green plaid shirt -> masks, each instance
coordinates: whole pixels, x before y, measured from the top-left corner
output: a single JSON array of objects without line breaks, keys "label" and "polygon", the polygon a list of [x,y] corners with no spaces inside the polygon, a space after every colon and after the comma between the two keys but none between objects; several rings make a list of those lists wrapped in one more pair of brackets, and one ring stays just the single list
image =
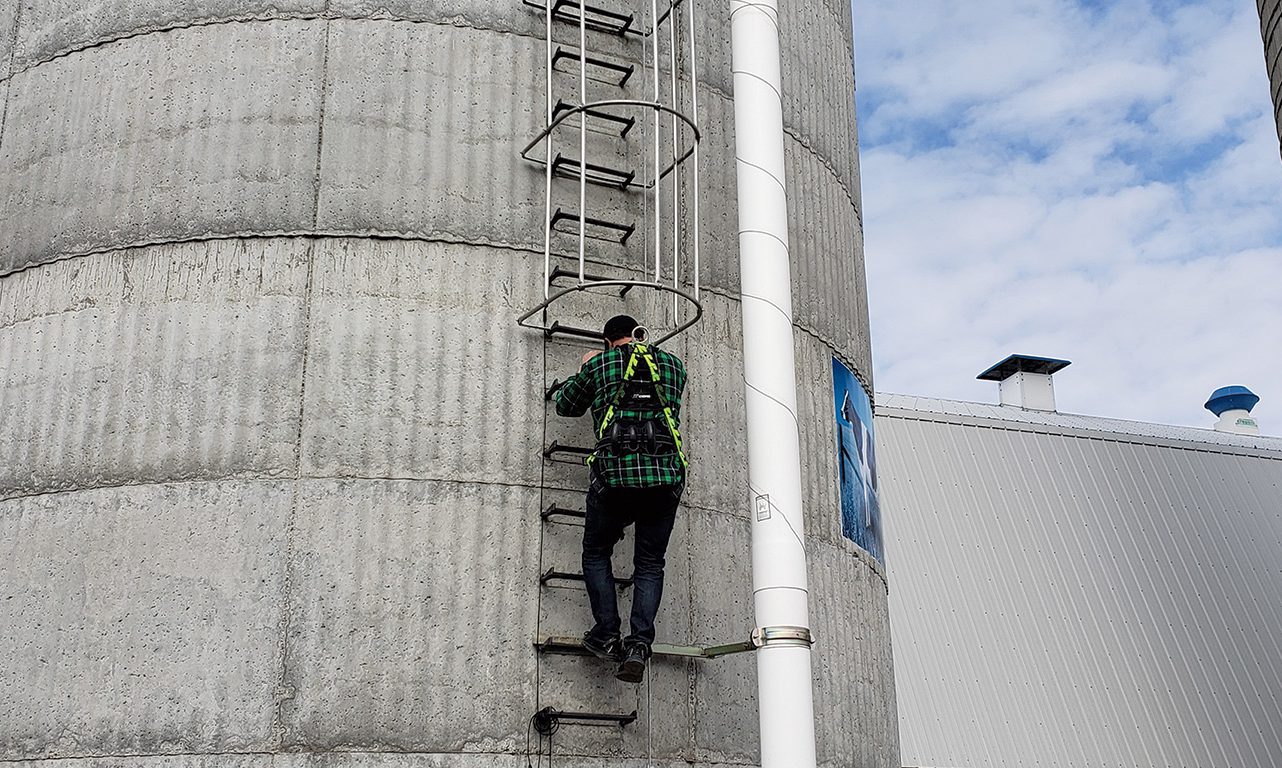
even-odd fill
[{"label": "green plaid shirt", "polygon": [[[632,350],[631,345],[622,345],[595,356],[581,366],[579,372],[558,388],[554,396],[557,414],[564,416],[579,416],[591,409],[594,427],[593,438],[600,433],[602,421],[624,377],[627,364]],[[685,473],[680,454],[675,450],[654,455],[638,453],[619,456],[601,455],[593,459],[592,466],[606,484],[613,487],[647,487],[682,484]],[[663,398],[672,411],[673,421],[679,429],[681,398],[687,376],[684,366],[679,358],[653,346],[646,345],[659,370],[659,386]],[[663,424],[662,413],[617,409],[614,419],[655,418]],[[635,381],[648,379],[651,373],[646,363],[639,358],[634,376]]]}]

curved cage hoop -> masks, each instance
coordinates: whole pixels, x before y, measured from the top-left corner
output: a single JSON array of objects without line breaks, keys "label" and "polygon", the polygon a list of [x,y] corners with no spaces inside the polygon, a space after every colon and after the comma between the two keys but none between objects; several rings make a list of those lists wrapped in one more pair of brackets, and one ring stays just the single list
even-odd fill
[{"label": "curved cage hoop", "polygon": [[548,298],[518,318],[517,323],[523,327],[540,330],[547,336],[562,333],[589,338],[605,338],[598,332],[564,326],[556,322],[547,325],[536,322],[531,322],[531,318],[550,307],[559,300],[570,295],[587,291],[594,288],[620,288],[626,290],[636,288],[649,289],[671,294],[678,299],[684,299],[693,311],[688,319],[655,339],[652,344],[659,345],[691,327],[701,318],[703,311],[701,303],[689,293],[673,286],[647,281],[618,279],[620,280],[598,280],[579,283],[551,294]]}]

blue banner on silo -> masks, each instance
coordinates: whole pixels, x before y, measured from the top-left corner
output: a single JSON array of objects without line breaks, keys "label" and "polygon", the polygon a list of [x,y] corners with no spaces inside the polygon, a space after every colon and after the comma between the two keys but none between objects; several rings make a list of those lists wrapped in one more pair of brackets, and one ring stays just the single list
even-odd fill
[{"label": "blue banner on silo", "polygon": [[881,521],[877,487],[876,456],[874,445],[872,411],[869,397],[851,370],[834,356],[833,373],[840,497],[843,535],[854,542],[884,564]]}]

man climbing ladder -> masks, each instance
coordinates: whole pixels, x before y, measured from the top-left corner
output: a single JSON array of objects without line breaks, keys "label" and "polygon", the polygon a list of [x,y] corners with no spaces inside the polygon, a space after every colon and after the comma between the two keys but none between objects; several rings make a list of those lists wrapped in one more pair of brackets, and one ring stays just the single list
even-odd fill
[{"label": "man climbing ladder", "polygon": [[[597,657],[618,662],[617,679],[637,684],[642,680],[655,636],[654,620],[662,597],[665,555],[685,481],[686,460],[679,431],[681,398],[687,375],[680,358],[645,343],[644,331],[631,316],[621,315],[611,318],[603,328],[609,349],[585,354],[580,370],[555,392],[556,412],[563,416],[579,416],[591,409],[597,443],[589,460],[590,474],[582,555],[583,572],[595,625],[584,635],[584,646]],[[627,526],[635,522],[633,589],[629,635],[622,639],[610,556]]]}]

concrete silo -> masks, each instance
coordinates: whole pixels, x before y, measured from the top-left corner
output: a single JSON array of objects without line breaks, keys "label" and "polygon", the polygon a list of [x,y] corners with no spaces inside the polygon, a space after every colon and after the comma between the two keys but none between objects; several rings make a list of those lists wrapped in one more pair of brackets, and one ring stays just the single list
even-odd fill
[{"label": "concrete silo", "polygon": [[[586,427],[548,413],[544,388],[571,371],[583,346],[515,323],[545,298],[545,169],[519,153],[547,125],[547,11],[515,0],[90,0],[0,0],[0,605],[0,758],[69,764],[255,766],[288,762],[480,767],[521,765],[542,743],[527,729],[540,709],[639,715],[630,725],[562,723],[552,742],[558,765],[753,764],[757,747],[751,654],[712,659],[656,656],[647,688],[621,685],[594,659],[536,650],[536,642],[583,631],[588,615],[581,588],[540,575],[577,570],[577,521],[545,511],[581,508],[584,468],[547,448],[585,440]],[[821,765],[897,766],[884,568],[841,534],[833,453],[831,360],[836,356],[870,383],[848,5],[844,0],[792,2],[781,19],[801,431]],[[679,647],[743,640],[752,623],[735,223],[727,8],[720,3],[693,3],[697,54],[659,56],[666,78],[675,70],[699,81],[702,319],[666,344],[691,367],[684,419],[694,466],[671,550],[658,640]],[[592,192],[593,212],[641,223],[629,242],[585,248],[592,271],[645,280],[642,257],[655,242],[680,255],[695,233],[692,207],[625,189]],[[622,298],[587,291],[560,306],[586,326],[619,307],[673,325],[670,295],[639,289]],[[594,29],[593,57],[621,63],[644,49],[645,41]],[[576,263],[573,237],[548,243],[554,265]],[[601,0],[600,6],[644,19],[652,3]],[[646,231],[660,204],[667,206],[672,235]],[[695,199],[693,175],[675,173],[683,202]],[[573,43],[576,26],[558,17],[554,33]],[[561,1],[552,13],[574,17],[581,5]],[[681,285],[694,279],[689,262],[676,271]],[[650,142],[639,132],[614,152]]]},{"label": "concrete silo", "polygon": [[1264,44],[1265,60],[1270,82],[1272,100],[1275,110],[1275,121],[1278,127],[1279,138],[1282,139],[1282,3],[1277,0],[1256,0],[1261,21],[1261,31]]}]

